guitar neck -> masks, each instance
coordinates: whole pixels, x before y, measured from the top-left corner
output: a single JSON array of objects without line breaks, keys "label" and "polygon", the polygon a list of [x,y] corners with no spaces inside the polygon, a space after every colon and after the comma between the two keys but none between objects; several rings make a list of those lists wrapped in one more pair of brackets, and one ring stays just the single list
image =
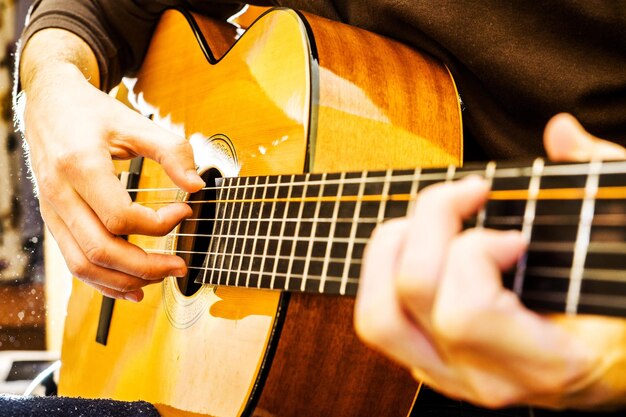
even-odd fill
[{"label": "guitar neck", "polygon": [[432,170],[396,170],[368,172],[229,178],[217,179],[215,194],[215,216],[211,241],[195,281],[209,284],[354,296],[357,289],[364,247],[375,227],[386,220],[403,216],[408,213],[420,190],[433,183],[456,180],[471,174],[482,175],[491,185],[490,197],[484,208],[473,218],[467,221],[467,226],[520,230],[530,242],[528,251],[513,270],[503,274],[504,285],[515,292],[525,304],[536,310],[626,316],[626,162],[615,162],[580,164],[548,164],[539,158],[530,166],[488,164],[460,169]]}]

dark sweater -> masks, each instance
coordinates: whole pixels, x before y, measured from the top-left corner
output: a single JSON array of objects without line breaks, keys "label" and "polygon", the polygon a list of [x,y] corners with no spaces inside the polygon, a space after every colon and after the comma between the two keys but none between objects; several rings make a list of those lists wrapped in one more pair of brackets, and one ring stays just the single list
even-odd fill
[{"label": "dark sweater", "polygon": [[[546,122],[555,113],[566,111],[578,117],[586,128],[598,136],[626,144],[626,2],[615,0],[548,0],[526,1],[477,0],[461,2],[456,0],[425,1],[419,0],[266,0],[253,3],[293,7],[352,24],[399,40],[428,52],[445,62],[453,73],[465,108],[463,115],[466,133],[466,148],[470,150],[469,158],[525,158],[542,154],[542,132]],[[100,68],[103,88],[108,89],[117,83],[124,74],[132,74],[140,64],[159,14],[167,7],[182,5],[203,13],[224,14],[233,2],[225,0],[38,0],[24,38],[45,27],[61,27],[74,32],[86,40],[95,51]]]}]

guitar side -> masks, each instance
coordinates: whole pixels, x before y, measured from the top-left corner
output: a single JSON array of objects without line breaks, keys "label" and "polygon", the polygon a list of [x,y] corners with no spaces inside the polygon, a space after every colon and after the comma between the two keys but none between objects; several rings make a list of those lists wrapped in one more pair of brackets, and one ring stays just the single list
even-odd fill
[{"label": "guitar side", "polygon": [[[174,10],[165,14],[156,32],[136,84],[131,89],[135,105],[162,126],[194,140],[201,165],[215,165],[226,175],[242,176],[422,166],[440,166],[461,163],[460,119],[454,86],[446,69],[402,46],[358,30],[286,10],[275,10],[263,16],[232,48],[232,30],[202,19],[197,22],[219,57],[226,51],[221,60],[209,65],[186,18]],[[352,298],[291,294],[288,298],[279,292],[206,286],[193,296],[182,296],[174,279],[167,279],[164,283],[147,287],[145,300],[138,304],[116,303],[107,346],[95,342],[101,295],[82,283],[75,282],[66,324],[60,390],[61,394],[129,400],[142,399],[156,404],[163,416],[308,415],[408,415],[418,385],[405,372],[357,342],[351,326]],[[145,161],[138,187],[148,189],[166,189],[174,186],[157,164]],[[130,241],[148,250],[175,251],[175,239],[131,236]],[[167,190],[139,193],[137,201],[144,203],[182,198],[178,192]]]}]

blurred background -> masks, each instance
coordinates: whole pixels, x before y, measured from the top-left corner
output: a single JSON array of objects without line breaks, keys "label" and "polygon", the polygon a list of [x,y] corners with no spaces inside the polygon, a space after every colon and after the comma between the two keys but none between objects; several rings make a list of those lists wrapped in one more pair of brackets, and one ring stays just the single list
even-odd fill
[{"label": "blurred background", "polygon": [[22,393],[31,379],[59,354],[60,336],[46,330],[47,319],[46,284],[44,279],[43,226],[26,165],[20,136],[14,129],[11,101],[13,83],[15,44],[23,27],[24,20],[32,0],[0,0],[0,101],[1,105],[0,120],[0,392]]}]

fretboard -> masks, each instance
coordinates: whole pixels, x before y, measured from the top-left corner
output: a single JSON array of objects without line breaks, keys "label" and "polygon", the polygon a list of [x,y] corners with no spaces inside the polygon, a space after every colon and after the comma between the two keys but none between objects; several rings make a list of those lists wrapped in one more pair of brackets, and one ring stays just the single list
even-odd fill
[{"label": "fretboard", "polygon": [[491,185],[490,198],[483,210],[467,222],[467,226],[520,230],[530,241],[527,255],[520,260],[516,268],[503,276],[505,286],[516,292],[525,304],[536,310],[626,316],[626,162],[578,164],[551,164],[538,160],[529,166],[490,163],[485,166],[440,170],[395,170],[370,172],[227,178],[217,180],[215,215],[211,240],[203,265],[196,265],[198,283],[268,289],[346,295],[354,295],[357,289],[364,248],[375,226],[387,220],[407,215],[420,190],[434,183],[455,180],[471,174],[482,175]]}]

